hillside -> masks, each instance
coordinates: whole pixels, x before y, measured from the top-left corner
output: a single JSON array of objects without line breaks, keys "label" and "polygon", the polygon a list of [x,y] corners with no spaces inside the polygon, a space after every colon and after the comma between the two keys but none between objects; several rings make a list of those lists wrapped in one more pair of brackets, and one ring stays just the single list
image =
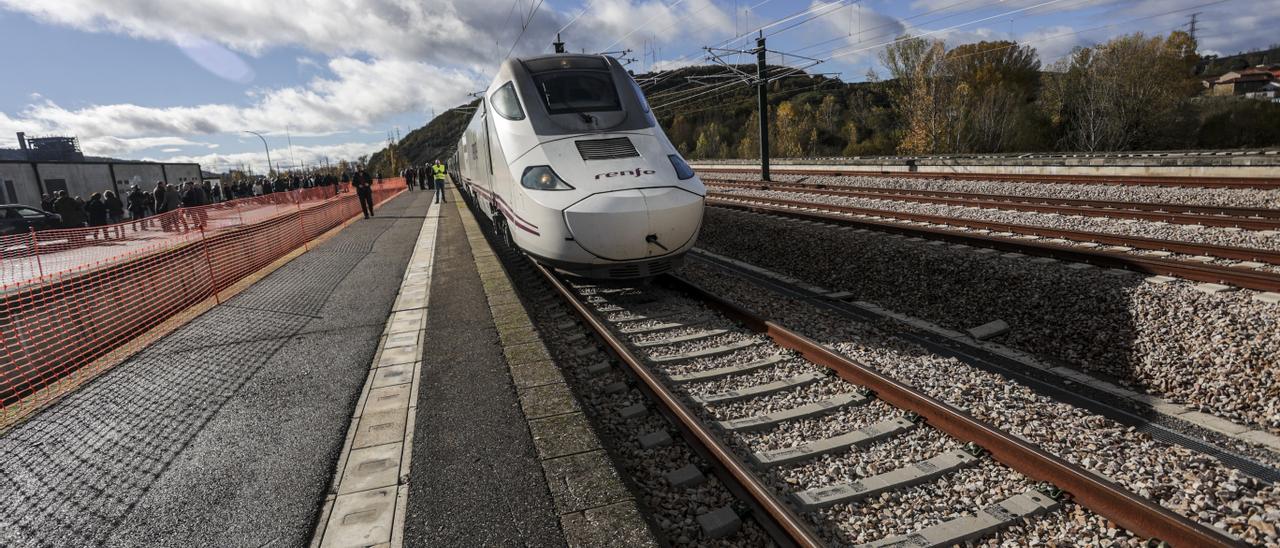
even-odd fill
[{"label": "hillside", "polygon": [[[434,118],[425,126],[414,130],[405,135],[397,145],[383,149],[373,154],[369,159],[370,170],[388,175],[397,174],[409,165],[427,165],[437,159],[446,160],[453,152],[455,146],[471,117],[473,111],[479,100],[450,109]],[[393,155],[396,165],[392,166]]]},{"label": "hillside", "polygon": [[1280,64],[1280,46],[1267,49],[1224,56],[1204,56],[1197,65],[1195,70],[1197,75],[1203,77],[1218,76],[1230,71],[1260,65],[1268,66]]}]

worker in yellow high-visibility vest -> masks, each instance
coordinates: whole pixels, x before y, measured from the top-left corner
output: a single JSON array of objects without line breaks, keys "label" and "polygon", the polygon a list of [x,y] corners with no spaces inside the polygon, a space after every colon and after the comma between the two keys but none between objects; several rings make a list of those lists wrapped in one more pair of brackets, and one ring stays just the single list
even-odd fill
[{"label": "worker in yellow high-visibility vest", "polygon": [[431,167],[433,174],[435,190],[435,200],[437,203],[445,201],[444,191],[446,168],[438,158]]}]

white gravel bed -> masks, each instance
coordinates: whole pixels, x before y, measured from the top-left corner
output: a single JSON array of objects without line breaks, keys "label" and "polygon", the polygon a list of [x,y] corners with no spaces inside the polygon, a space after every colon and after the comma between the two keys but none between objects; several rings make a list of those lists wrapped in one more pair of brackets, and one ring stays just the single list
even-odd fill
[{"label": "white gravel bed", "polygon": [[879,496],[850,504],[840,504],[815,512],[820,533],[845,545],[865,543],[891,536],[906,534],[941,522],[975,513],[978,509],[996,503],[1034,487],[1036,483],[984,457],[975,465],[944,476],[932,482],[897,491],[888,492]]},{"label": "white gravel bed", "polygon": [[1039,546],[1142,547],[1146,541],[1117,526],[1109,520],[1067,500],[1057,511],[1039,516],[1022,524],[1002,530],[974,546],[999,546],[1006,547]]},{"label": "white gravel bed", "polygon": [[934,215],[957,219],[1014,224],[1037,227],[1159,239],[1204,244],[1280,251],[1280,235],[1264,235],[1259,231],[1174,224],[1159,224],[1143,221],[1126,223],[1124,219],[1100,217],[1069,216],[1012,210],[976,208],[949,205],[788,192],[736,189],[725,192],[733,195],[765,198],[795,200],[813,203],[874,209],[890,215],[894,212]]},{"label": "white gravel bed", "polygon": [[[775,175],[773,179],[780,182],[793,182],[801,180],[806,183],[836,186],[854,186],[893,189],[972,193],[1109,201],[1148,202],[1177,204],[1280,209],[1280,190],[1165,187],[1033,182],[973,181],[907,178],[887,176],[819,176]],[[723,179],[760,180],[758,173],[709,173],[701,176],[704,180]]]},{"label": "white gravel bed", "polygon": [[[1053,454],[1101,474],[1184,515],[1243,537],[1247,542],[1280,547],[1274,524],[1280,523],[1280,489],[1241,474],[1204,455],[1164,443],[1105,418],[1049,399],[1023,386],[948,358],[943,358],[897,338],[876,326],[849,321],[761,290],[756,286],[726,276],[720,270],[687,263],[681,273],[712,291],[757,310],[770,310],[770,318],[824,343],[834,344],[842,353],[1012,433],[1018,434]],[[1091,534],[1104,534],[1094,527]]]},{"label": "white gravel bed", "polygon": [[787,410],[823,399],[827,399],[855,391],[857,387],[837,378],[830,377],[803,386],[767,395],[737,401],[708,404],[705,408],[708,416],[716,420],[724,420]]},{"label": "white gravel bed", "polygon": [[783,350],[771,345],[757,345],[744,348],[728,354],[717,356],[703,357],[692,360],[683,360],[671,362],[651,364],[651,368],[669,375],[675,375],[691,373],[724,367],[728,363],[742,364],[769,357],[780,353],[787,356],[786,360],[800,360],[793,352]]},{"label": "white gravel bed", "polygon": [[[1042,263],[892,237],[883,234],[846,231],[753,214],[709,208],[700,239],[701,247],[831,289],[852,291],[854,300],[863,300],[960,331],[998,319],[1008,322],[1012,329],[995,341],[1078,369],[1105,374],[1136,391],[1153,393],[1206,412],[1280,433],[1280,330],[1280,307],[1253,300],[1251,290],[1208,294],[1193,290],[1194,283],[1181,281],[1161,285],[1144,282],[1140,276],[1114,276],[1101,269],[1072,270],[1066,263]],[[790,300],[771,303],[770,314],[783,314],[795,306]]]},{"label": "white gravel bed", "polygon": [[[873,400],[863,405],[849,406],[824,415],[789,421],[769,430],[737,433],[738,442],[751,451],[764,451],[794,447],[804,443],[837,436],[886,420],[901,416],[905,413],[879,400]],[[915,429],[923,428],[919,425]]]},{"label": "white gravel bed", "polygon": [[660,359],[702,350],[707,350],[747,340],[763,341],[767,342],[767,338],[761,335],[754,335],[733,331],[707,338],[670,345],[641,348],[639,354],[650,359]]},{"label": "white gravel bed", "polygon": [[[809,363],[799,359],[781,361],[775,364],[763,367],[747,373],[730,375],[716,379],[684,383],[677,385],[677,389],[683,390],[687,394],[700,396],[725,392],[731,390],[741,390],[768,383],[787,379],[807,373],[822,373],[821,369]],[[744,362],[734,361],[719,364],[725,366]]]}]

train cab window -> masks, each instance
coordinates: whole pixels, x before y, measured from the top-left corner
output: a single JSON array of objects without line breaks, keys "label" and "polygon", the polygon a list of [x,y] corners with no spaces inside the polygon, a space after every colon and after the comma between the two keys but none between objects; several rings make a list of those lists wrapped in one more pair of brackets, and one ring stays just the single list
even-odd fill
[{"label": "train cab window", "polygon": [[493,106],[493,110],[503,117],[510,120],[523,120],[525,115],[516,92],[512,83],[508,82],[490,96],[490,102]]},{"label": "train cab window", "polygon": [[611,73],[604,71],[590,71],[568,70],[539,73],[533,76],[536,87],[549,113],[554,114],[579,113],[622,110]]}]

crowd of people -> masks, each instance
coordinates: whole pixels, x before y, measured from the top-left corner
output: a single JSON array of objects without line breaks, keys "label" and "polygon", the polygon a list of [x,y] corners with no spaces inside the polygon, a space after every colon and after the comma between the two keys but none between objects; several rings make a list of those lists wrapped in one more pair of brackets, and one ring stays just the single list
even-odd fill
[{"label": "crowd of people", "polygon": [[[135,231],[148,229],[158,225],[165,232],[203,229],[209,219],[206,208],[199,207],[232,200],[257,197],[309,188],[331,188],[335,196],[340,192],[340,184],[355,184],[367,217],[372,215],[372,187],[375,176],[362,169],[342,173],[284,174],[273,178],[262,177],[222,184],[187,182],[172,185],[159,180],[151,190],[134,183],[121,196],[110,190],[91,194],[87,200],[63,190],[41,196],[41,207],[46,211],[58,214],[61,218],[61,228],[94,228],[88,235],[96,239],[123,238],[126,223]],[[185,215],[162,215],[180,209],[188,210]],[[379,183],[382,178],[380,173],[375,175]]]}]

